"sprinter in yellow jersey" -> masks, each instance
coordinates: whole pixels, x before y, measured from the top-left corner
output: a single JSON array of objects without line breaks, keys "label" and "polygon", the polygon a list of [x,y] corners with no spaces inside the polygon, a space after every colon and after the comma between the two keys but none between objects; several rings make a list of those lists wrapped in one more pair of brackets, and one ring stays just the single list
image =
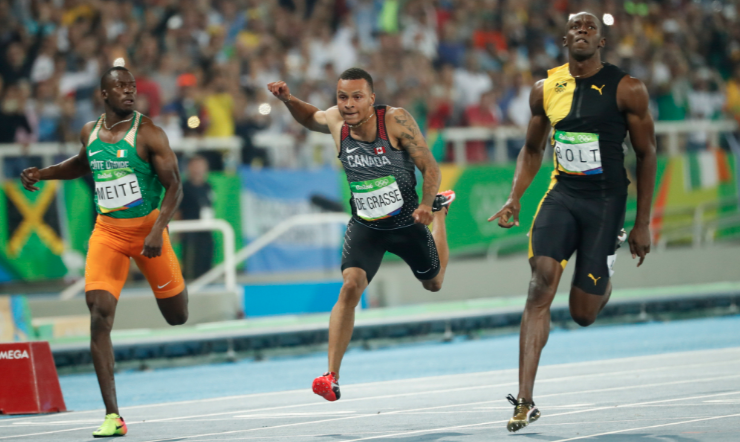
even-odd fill
[{"label": "sprinter in yellow jersey", "polygon": [[532,274],[520,331],[519,390],[517,398],[509,395],[509,400],[515,408],[514,415],[507,425],[508,431],[517,431],[539,418],[540,414],[533,401],[533,387],[541,352],[548,339],[550,322],[550,308],[564,268],[573,253],[577,251],[576,267],[570,293],[570,313],[580,326],[589,326],[608,301],[612,289],[610,280],[624,221],[628,181],[624,167],[623,142],[628,132],[637,157],[637,183],[638,203],[635,225],[629,236],[629,245],[633,258],[639,256],[639,267],[650,250],[650,211],[656,171],[654,124],[648,108],[648,94],[644,85],[615,66],[602,62],[600,49],[607,44],[601,33],[601,22],[591,13],[579,13],[571,16],[563,43],[569,54],[569,63],[548,72],[548,78],[535,84],[530,97],[531,119],[528,127],[525,144],[519,155],[510,197],[502,209],[490,218],[506,229],[519,224],[520,199],[539,169],[548,140],[553,144],[555,167],[550,188],[541,202],[530,231],[529,258]]},{"label": "sprinter in yellow jersey", "polygon": [[106,409],[106,419],[99,429],[92,434],[96,437],[124,436],[128,429],[119,414],[113,373],[114,357],[110,336],[119,295],[127,277],[131,257],[147,279],[155,295],[160,311],[171,326],[186,323],[188,315],[188,295],[178,261],[171,246],[166,227],[183,197],[176,156],[170,148],[165,133],[147,117],[134,110],[136,83],[132,74],[124,67],[112,67],[101,77],[101,94],[105,104],[105,112],[98,120],[85,124],[81,134],[82,147],[79,154],[59,164],[39,170],[35,168],[25,169],[21,176],[24,187],[30,191],[38,190],[34,185],[41,180],[75,179],[92,172],[95,183],[94,201],[99,215],[90,242],[86,266],[86,299],[91,315],[91,353]]}]

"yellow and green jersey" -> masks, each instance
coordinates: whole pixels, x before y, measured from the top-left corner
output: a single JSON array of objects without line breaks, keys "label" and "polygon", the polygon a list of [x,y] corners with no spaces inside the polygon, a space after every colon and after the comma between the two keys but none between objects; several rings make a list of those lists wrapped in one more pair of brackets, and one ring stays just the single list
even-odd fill
[{"label": "yellow and green jersey", "polygon": [[95,184],[95,193],[94,197],[96,208],[99,214],[116,218],[136,218],[145,216],[159,207],[163,187],[150,163],[140,158],[136,149],[136,137],[143,114],[135,111],[130,127],[123,139],[116,143],[105,143],[98,136],[104,120],[103,115],[99,118],[90,134],[87,145],[87,156]]}]

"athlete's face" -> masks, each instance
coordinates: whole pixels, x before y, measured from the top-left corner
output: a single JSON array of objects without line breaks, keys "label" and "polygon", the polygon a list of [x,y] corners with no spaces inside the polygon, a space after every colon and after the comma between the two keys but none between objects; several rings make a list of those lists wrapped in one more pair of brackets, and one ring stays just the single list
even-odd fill
[{"label": "athlete's face", "polygon": [[368,82],[364,79],[354,80],[340,80],[337,87],[337,106],[341,116],[349,124],[357,124],[364,120],[374,112],[373,106],[375,101],[375,95],[370,89]]},{"label": "athlete's face", "polygon": [[605,46],[606,41],[601,35],[601,24],[597,18],[591,14],[587,13],[583,13],[572,16],[568,23],[568,30],[566,34],[563,38],[563,45],[568,48],[571,54],[577,59],[586,59],[590,57],[594,54],[601,48]]},{"label": "athlete's face", "polygon": [[126,114],[133,111],[137,92],[135,79],[131,73],[126,71],[113,71],[108,78],[101,92],[102,97],[105,103],[109,105],[114,112]]}]

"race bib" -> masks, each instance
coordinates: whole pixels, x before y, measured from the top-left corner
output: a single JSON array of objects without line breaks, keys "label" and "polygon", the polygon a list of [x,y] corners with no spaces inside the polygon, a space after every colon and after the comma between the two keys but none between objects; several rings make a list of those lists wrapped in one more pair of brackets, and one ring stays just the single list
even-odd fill
[{"label": "race bib", "polygon": [[592,175],[603,173],[600,153],[598,134],[562,132],[557,130],[554,137],[555,143],[555,153],[558,163],[558,170],[573,175]]},{"label": "race bib", "polygon": [[101,213],[107,213],[126,209],[137,206],[143,203],[141,192],[137,177],[131,168],[119,168],[121,169],[103,170],[95,172],[95,182],[97,201]]},{"label": "race bib", "polygon": [[353,196],[357,215],[361,218],[370,221],[378,220],[399,214],[404,203],[398,184],[393,176],[388,176],[377,179],[359,182],[351,182],[350,186]]}]

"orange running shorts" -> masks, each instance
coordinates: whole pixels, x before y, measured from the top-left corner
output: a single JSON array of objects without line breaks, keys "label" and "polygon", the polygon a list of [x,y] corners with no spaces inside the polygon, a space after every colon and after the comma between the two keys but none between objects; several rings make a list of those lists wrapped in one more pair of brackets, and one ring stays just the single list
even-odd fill
[{"label": "orange running shorts", "polygon": [[140,218],[120,219],[99,215],[93,232],[90,239],[85,272],[85,291],[104,290],[110,292],[117,300],[128,276],[131,257],[148,281],[156,297],[160,299],[172,297],[186,289],[180,266],[171,244],[167,230],[163,231],[163,243],[161,255],[154,258],[147,258],[141,254],[144,242],[159,214],[159,210],[154,210],[148,215]]}]

